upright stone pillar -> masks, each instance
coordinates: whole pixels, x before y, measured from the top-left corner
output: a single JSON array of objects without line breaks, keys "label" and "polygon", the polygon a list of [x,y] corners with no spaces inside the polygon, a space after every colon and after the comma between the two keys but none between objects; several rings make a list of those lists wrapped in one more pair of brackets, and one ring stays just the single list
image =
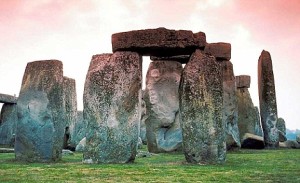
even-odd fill
[{"label": "upright stone pillar", "polygon": [[277,114],[277,110],[276,97],[274,77],[273,72],[271,56],[269,52],[263,50],[259,58],[258,63],[258,83],[259,99],[260,107],[261,121],[263,129],[264,135],[264,140],[267,148],[275,148],[279,147],[279,139],[278,130],[276,126],[278,117]]},{"label": "upright stone pillar", "polygon": [[15,135],[16,126],[17,122],[17,106],[16,104],[8,103],[4,103],[1,110],[0,121],[0,145],[8,146],[10,147],[14,147]]},{"label": "upright stone pillar", "polygon": [[136,155],[138,142],[141,98],[142,64],[142,59],[140,55],[134,52],[117,52],[113,54],[105,54],[93,56],[86,79],[84,90],[84,120],[87,125],[86,140],[86,149],[84,153],[84,162],[89,163],[125,163],[134,161]]},{"label": "upright stone pillar", "polygon": [[286,133],[286,129],[285,120],[282,118],[278,118],[277,125],[277,127],[279,135],[279,141],[282,142],[286,141],[287,140]]},{"label": "upright stone pillar", "polygon": [[44,61],[37,61],[28,63],[24,74],[21,88],[17,104],[18,122],[16,130],[15,155],[17,160],[21,161],[38,162],[53,162],[61,159],[65,124],[65,120],[63,82],[63,67],[62,62],[55,60],[48,60]]},{"label": "upright stone pillar", "polygon": [[186,160],[191,163],[224,163],[226,156],[225,127],[224,121],[222,120],[223,98],[222,72],[219,63],[217,63],[215,57],[204,54],[201,50],[196,50],[192,55],[189,61],[186,65],[183,71],[181,81],[179,92],[180,92],[180,110],[182,118],[183,149]]},{"label": "upright stone pillar", "polygon": [[147,143],[149,152],[157,153],[164,152],[169,152],[177,150],[181,148],[182,142],[182,131],[180,127],[179,100],[178,92],[180,80],[182,69],[181,63],[172,61],[155,61],[150,63],[147,74],[146,79],[146,87],[144,99],[146,104],[146,109],[148,117],[145,122],[146,126],[146,131]]},{"label": "upright stone pillar", "polygon": [[[76,87],[76,83],[74,79],[66,77],[64,77],[64,95],[65,99],[66,121],[66,128],[70,129],[69,130],[69,138],[67,139],[65,138],[63,139],[68,141],[64,142],[64,148],[68,148],[68,146],[76,147],[76,143],[75,139],[76,139],[75,127],[77,120],[77,102]],[[66,129],[65,131],[65,137],[67,137],[68,136],[67,131]]]}]

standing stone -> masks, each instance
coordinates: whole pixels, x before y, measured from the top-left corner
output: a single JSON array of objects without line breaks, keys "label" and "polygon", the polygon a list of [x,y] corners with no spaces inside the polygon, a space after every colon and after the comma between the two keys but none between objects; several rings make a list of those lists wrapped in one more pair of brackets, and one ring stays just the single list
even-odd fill
[{"label": "standing stone", "polygon": [[286,135],[286,131],[285,120],[282,118],[278,118],[277,122],[276,126],[277,124],[277,127],[279,135],[279,141],[282,142],[286,141],[287,139]]},{"label": "standing stone", "polygon": [[74,128],[72,133],[71,131],[71,141],[72,145],[74,143],[77,145],[86,135],[86,131],[87,125],[83,122],[85,122],[83,119],[83,111],[77,111],[76,124],[75,122]]},{"label": "standing stone", "polygon": [[142,58],[137,53],[131,52],[116,52],[113,54],[105,54],[93,56],[86,79],[84,90],[84,120],[87,125],[86,140],[86,148],[84,154],[84,162],[89,163],[125,163],[134,161],[136,155],[139,133],[140,110],[141,104],[141,92],[142,70]]},{"label": "standing stone", "polygon": [[[69,130],[69,134],[70,135],[66,142],[64,142],[64,149],[69,148],[69,146],[75,147],[76,146],[76,142],[74,137],[76,136],[75,133],[75,125],[77,121],[77,104],[76,85],[75,80],[67,77],[64,77],[64,95],[65,99],[66,121],[66,129],[68,126]],[[68,134],[65,133],[65,136],[67,136]]]},{"label": "standing stone", "polygon": [[146,145],[147,144],[146,131],[146,126],[145,122],[148,117],[147,111],[146,108],[146,104],[144,100],[144,98],[145,94],[144,96],[145,91],[143,89],[142,93],[142,97],[143,95],[141,102],[141,113],[140,128],[140,133],[139,137],[141,138],[142,144]]},{"label": "standing stone", "polygon": [[257,113],[252,101],[248,88],[249,86],[250,88],[250,76],[242,75],[240,76],[236,76],[237,86],[237,92],[238,112],[238,124],[241,142],[242,144],[242,139],[245,134],[245,133],[256,134]]},{"label": "standing stone", "polygon": [[257,106],[255,106],[256,115],[255,122],[256,120],[255,127],[255,135],[257,135],[263,137],[263,133],[261,124],[261,120],[259,110]]},{"label": "standing stone", "polygon": [[181,74],[182,70],[182,66],[179,62],[169,61],[156,61],[150,63],[147,74],[146,79],[146,89],[144,98],[146,105],[146,109],[148,117],[145,122],[146,126],[146,130],[147,144],[149,152],[157,153],[164,152],[168,152],[175,151],[181,148],[182,142],[182,131],[180,127],[179,100],[178,92]]},{"label": "standing stone", "polygon": [[264,50],[263,50],[259,58],[258,63],[258,83],[259,99],[260,107],[261,121],[263,129],[265,143],[267,148],[277,148],[279,145],[279,139],[278,130],[276,126],[277,122],[277,107],[276,100],[275,85],[273,71],[272,66],[272,62],[270,53]]},{"label": "standing stone", "polygon": [[0,145],[11,147],[15,146],[14,145],[15,137],[15,130],[17,122],[17,106],[16,104],[8,103],[4,103],[1,110],[0,121]]},{"label": "standing stone", "polygon": [[236,91],[236,86],[232,63],[229,61],[222,61],[224,62],[220,62],[222,70],[223,76],[223,119],[225,124],[226,136],[226,143],[227,149],[230,149],[236,147],[241,147],[240,140],[238,125],[238,109]]},{"label": "standing stone", "polygon": [[222,71],[219,64],[216,62],[215,57],[204,54],[201,50],[197,50],[191,57],[190,61],[188,62],[183,71],[181,81],[179,92],[180,92],[180,112],[182,117],[183,147],[186,160],[191,163],[221,163],[225,161],[226,156],[225,125],[222,119],[223,99]]},{"label": "standing stone", "polygon": [[37,61],[28,63],[24,74],[21,88],[17,104],[18,122],[16,130],[15,155],[17,160],[21,161],[40,162],[50,162],[60,160],[62,155],[63,139],[64,135],[65,123],[63,80],[63,67],[62,62],[55,60],[48,60],[44,61]]}]

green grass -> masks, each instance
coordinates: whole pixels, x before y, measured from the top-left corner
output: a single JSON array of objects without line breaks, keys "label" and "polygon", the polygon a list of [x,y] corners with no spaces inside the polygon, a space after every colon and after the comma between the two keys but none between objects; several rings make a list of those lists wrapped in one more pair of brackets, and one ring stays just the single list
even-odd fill
[{"label": "green grass", "polygon": [[167,154],[161,154],[143,158],[137,158],[134,163],[128,164],[95,164],[91,165],[82,163],[82,154],[76,152],[74,156],[65,156],[61,162],[51,164],[35,163],[22,163],[14,161],[14,153],[6,153],[0,154],[0,182],[273,182],[300,182],[300,150],[290,149],[278,150],[241,150],[227,153],[227,163],[220,165],[191,165],[186,163],[183,155],[179,153]]}]

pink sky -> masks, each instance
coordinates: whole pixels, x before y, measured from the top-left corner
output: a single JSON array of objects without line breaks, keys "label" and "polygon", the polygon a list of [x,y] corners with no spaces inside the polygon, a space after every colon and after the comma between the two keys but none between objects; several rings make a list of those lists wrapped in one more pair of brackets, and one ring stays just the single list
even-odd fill
[{"label": "pink sky", "polygon": [[248,0],[191,0],[187,1],[179,0],[116,0],[112,1],[102,0],[77,0],[71,1],[49,0],[34,0],[30,1],[10,0],[8,1],[0,1],[0,75],[0,93],[13,94],[18,95],[23,75],[27,62],[45,59],[57,59],[62,61],[64,65],[64,75],[76,79],[78,100],[78,109],[82,110],[82,98],[84,81],[91,57],[95,54],[111,52],[111,34],[118,32],[140,29],[163,27],[171,29],[187,29],[195,32],[202,31],[206,33],[208,42],[228,42],[232,44],[232,61],[236,75],[246,74],[251,75],[252,81],[250,91],[254,104],[258,106],[257,75],[257,61],[263,48],[271,53],[273,63],[277,96],[278,114],[286,120],[287,127],[291,129],[300,128],[300,84],[300,66],[299,62],[300,54],[299,50],[300,40],[299,32],[300,28],[300,0]]}]

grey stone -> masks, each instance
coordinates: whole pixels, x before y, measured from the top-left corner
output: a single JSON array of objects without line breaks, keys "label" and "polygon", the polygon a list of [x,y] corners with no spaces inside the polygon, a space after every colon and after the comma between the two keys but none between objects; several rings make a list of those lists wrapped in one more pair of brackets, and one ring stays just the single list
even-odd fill
[{"label": "grey stone", "polygon": [[65,123],[64,99],[63,84],[63,67],[62,62],[55,60],[47,60],[45,61],[37,61],[28,63],[24,74],[21,88],[18,100],[17,108],[18,122],[16,130],[15,152],[16,156],[16,160],[34,162],[51,162],[61,160]]},{"label": "grey stone", "polygon": [[69,147],[67,146],[71,146],[75,147],[76,143],[76,137],[75,139],[76,134],[75,131],[75,127],[77,120],[77,102],[76,87],[76,83],[74,79],[66,77],[64,77],[64,91],[65,103],[66,119],[65,117],[66,124],[66,128],[70,129],[69,130],[69,134],[65,133],[65,137],[64,146],[65,149]]},{"label": "grey stone", "polygon": [[137,52],[142,55],[163,56],[185,55],[189,55],[193,53],[197,48],[204,48],[206,44],[206,38],[205,33],[201,32],[195,34],[191,31],[185,30],[169,30],[165,28],[159,28],[155,29],[138,30],[126,32],[117,33],[112,35],[112,46],[113,52],[120,51],[132,51]]},{"label": "grey stone", "polygon": [[84,88],[84,99],[83,97],[84,106],[83,115],[87,125],[86,138],[86,148],[84,154],[84,162],[101,163],[125,163],[134,161],[136,155],[139,131],[141,99],[142,63],[142,58],[139,54],[132,52],[115,52],[113,55],[109,54],[95,55],[92,59],[87,75]]},{"label": "grey stone", "polygon": [[264,50],[263,50],[259,58],[258,63],[258,83],[259,99],[260,107],[261,121],[263,129],[266,148],[277,148],[279,145],[279,139],[278,130],[276,126],[277,122],[277,107],[276,100],[275,85],[273,71],[272,66],[272,62],[270,53]]},{"label": "grey stone", "polygon": [[276,125],[278,130],[282,132],[285,137],[286,134],[286,124],[284,119],[282,118],[278,118]]},{"label": "grey stone", "polygon": [[223,119],[225,124],[226,136],[226,145],[227,149],[231,149],[237,147],[241,147],[240,140],[238,125],[238,109],[236,91],[235,76],[234,78],[233,66],[231,62],[229,61],[225,61],[227,62],[220,62],[221,68],[222,68],[223,78]]},{"label": "grey stone", "polygon": [[16,104],[17,102],[17,97],[5,94],[0,94],[0,103],[5,103]]},{"label": "grey stone", "polygon": [[242,137],[247,133],[254,134],[256,134],[257,124],[257,113],[252,101],[248,88],[238,88],[237,91],[238,112],[238,124],[241,141],[242,141]]},{"label": "grey stone", "polygon": [[150,60],[155,61],[174,61],[182,63],[180,64],[185,64],[189,61],[190,57],[190,55],[179,55],[175,56],[163,57],[150,56]]},{"label": "grey stone", "polygon": [[182,70],[182,66],[179,62],[165,61],[161,61],[157,62],[151,62],[149,66],[146,78],[146,87],[144,99],[146,104],[146,109],[148,117],[145,121],[146,127],[147,144],[149,152],[157,153],[164,152],[168,152],[175,151],[180,149],[182,145],[182,131],[180,127],[179,100],[178,92],[181,74]]},{"label": "grey stone", "polygon": [[141,114],[140,129],[140,133],[139,137],[141,138],[143,144],[146,145],[147,143],[146,130],[146,126],[145,122],[149,115],[147,113],[145,100],[144,102],[144,95],[145,91],[143,89],[142,94],[143,92],[142,97],[143,95],[141,102]]},{"label": "grey stone", "polygon": [[255,106],[256,116],[255,122],[256,120],[255,127],[255,135],[257,135],[263,137],[263,133],[261,123],[259,110],[257,106]]},{"label": "grey stone", "polygon": [[71,156],[69,155],[73,156],[74,154],[75,153],[67,149],[63,149],[62,152],[62,156]]},{"label": "grey stone", "polygon": [[186,65],[183,71],[181,81],[179,92],[180,92],[180,111],[182,118],[182,123],[181,123],[183,134],[183,149],[186,160],[190,163],[202,163],[206,164],[223,163],[226,158],[225,126],[225,125],[222,119],[223,99],[222,71],[219,63],[216,62],[215,57],[204,54],[201,50],[196,50],[196,52],[192,55],[190,60]]},{"label": "grey stone", "polygon": [[210,43],[206,44],[204,51],[205,53],[210,54],[215,57],[216,57],[217,60],[222,61],[227,60],[228,62],[231,58],[231,44],[229,43],[219,42],[217,43]]},{"label": "grey stone", "polygon": [[76,123],[74,125],[73,129],[71,133],[71,143],[74,144],[78,144],[80,141],[81,140],[86,136],[86,131],[87,125],[86,125],[84,120],[83,119],[83,111],[77,111]]},{"label": "grey stone", "polygon": [[4,103],[1,110],[0,121],[0,145],[3,146],[10,147],[14,147],[15,139],[16,128],[17,122],[17,106],[16,104],[8,103]]},{"label": "grey stone", "polygon": [[287,148],[300,149],[300,145],[297,141],[293,140],[288,140],[284,142],[279,142],[279,147],[282,148]]},{"label": "grey stone", "polygon": [[283,142],[287,140],[287,138],[284,133],[285,132],[283,132],[279,130],[278,129],[279,138],[279,142]]},{"label": "grey stone", "polygon": [[265,146],[263,137],[248,133],[245,133],[242,138],[241,142],[241,146],[242,148],[255,149],[263,149]]},{"label": "grey stone", "polygon": [[300,144],[300,135],[299,133],[296,137],[296,141]]},{"label": "grey stone", "polygon": [[12,148],[0,148],[0,153],[14,153],[14,149]]},{"label": "grey stone", "polygon": [[75,151],[78,152],[84,152],[85,151],[86,143],[86,137],[85,137],[81,140],[80,141],[76,146],[76,147]]},{"label": "grey stone", "polygon": [[251,81],[251,77],[248,75],[238,75],[240,76],[236,76],[236,82],[237,88],[250,88]]}]

